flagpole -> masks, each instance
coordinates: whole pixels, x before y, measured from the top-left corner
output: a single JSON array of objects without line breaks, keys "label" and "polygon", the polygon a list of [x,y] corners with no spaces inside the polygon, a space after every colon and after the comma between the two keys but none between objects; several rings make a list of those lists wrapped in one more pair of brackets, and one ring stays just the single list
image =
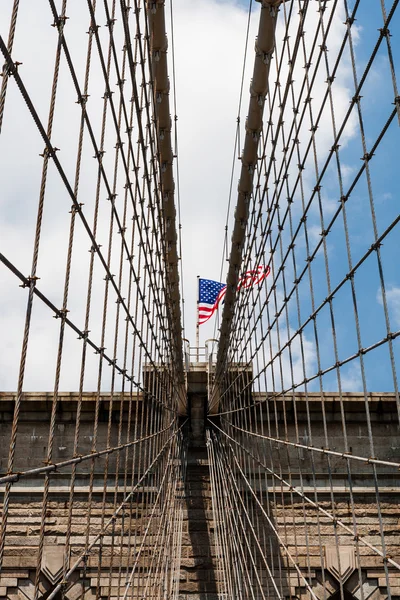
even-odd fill
[{"label": "flagpole", "polygon": [[199,361],[199,290],[199,282],[200,276],[197,276],[197,311],[196,332],[196,359],[198,363]]}]

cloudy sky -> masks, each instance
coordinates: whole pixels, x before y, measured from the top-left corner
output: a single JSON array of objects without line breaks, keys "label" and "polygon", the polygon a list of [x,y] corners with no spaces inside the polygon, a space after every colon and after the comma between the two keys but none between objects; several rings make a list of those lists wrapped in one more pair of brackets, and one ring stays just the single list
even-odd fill
[{"label": "cloudy sky", "polygon": [[[227,265],[223,252],[227,215],[230,239],[240,163],[234,152],[249,8],[249,1],[173,0],[173,12],[179,155],[179,180],[182,233],[183,285],[185,304],[185,336],[195,343],[196,276],[221,281],[225,280]],[[0,230],[0,250],[24,274],[29,275],[41,171],[43,144],[14,82],[10,81],[0,142],[1,163]],[[13,58],[21,62],[20,73],[42,119],[46,120],[55,48],[55,33],[47,0],[21,1]],[[63,267],[69,226],[70,201],[59,185],[58,174],[49,172],[48,193],[53,200],[46,204],[38,269],[41,290],[59,307],[62,300]],[[20,289],[15,278],[0,264],[0,315],[1,347],[0,390],[16,389],[27,292]],[[399,171],[398,160],[399,122],[393,120],[370,166],[379,236],[398,214]],[[25,389],[52,389],[59,327],[45,306],[36,301],[28,357]],[[386,45],[382,45],[364,86],[362,104],[367,148],[372,146],[392,110],[394,95]],[[356,281],[363,346],[368,348],[386,335],[380,278],[376,261],[367,260]],[[73,181],[76,146],[79,113],[68,70],[62,62],[53,138],[55,144],[60,147],[59,158],[69,178]],[[367,180],[364,174],[353,190],[348,206],[348,222],[354,264],[374,241]],[[357,70],[362,74],[383,23],[381,8],[365,1],[360,4],[353,35]],[[398,236],[396,228],[381,247],[391,331],[400,328],[400,286]],[[70,0],[66,29],[79,79],[83,85],[88,22],[86,3]],[[341,139],[341,159],[345,191],[360,168],[362,153],[359,121],[354,110]],[[345,287],[337,299],[338,335],[342,359],[358,350],[349,287]],[[346,49],[334,86],[334,110],[339,125],[355,92],[350,56]],[[391,390],[394,383],[386,344],[366,357],[369,389]],[[242,145],[260,6],[253,1],[240,118],[240,137]],[[333,288],[349,270],[342,225],[333,229],[328,241]],[[86,282],[88,263],[74,255],[69,307],[76,323],[83,327],[82,279]],[[67,335],[60,389],[76,389],[79,369],[76,335]],[[329,39],[329,57],[333,65],[345,31],[345,6],[341,1],[333,18]],[[337,175],[333,165],[325,178],[323,193],[324,220],[329,222],[338,204]],[[317,142],[321,162],[332,145],[331,114],[327,111],[322,115]],[[95,165],[86,160],[82,173],[79,193],[85,197],[85,210],[90,211]],[[343,388],[361,391],[359,362],[355,361],[343,368]],[[327,315],[321,317],[322,357],[325,366],[334,363]],[[315,262],[313,274],[317,300],[327,296],[323,259]],[[311,249],[319,242],[321,229],[318,206],[310,212],[308,227]],[[0,34],[7,40],[12,1],[0,2]],[[99,106],[104,91],[100,76],[93,76],[90,83],[90,106]],[[319,17],[317,2],[311,3],[305,29],[310,41]],[[305,332],[309,370],[316,372],[316,355],[312,332]],[[327,84],[323,69],[313,88],[317,107]],[[100,338],[101,304],[94,309],[91,336]],[[201,327],[201,342],[217,334],[214,320]],[[310,194],[316,178],[312,168],[304,174],[305,197]],[[276,37],[277,53],[284,39],[284,16],[280,12]],[[78,228],[74,245],[86,252],[88,244],[84,231]],[[93,375],[87,379],[87,390],[96,386],[95,369],[97,357],[89,358],[88,373],[93,365]],[[400,41],[393,35],[392,50],[395,64],[400,62]],[[172,79],[172,34],[167,1],[170,73]],[[107,218],[99,219],[99,239],[107,237]],[[288,327],[283,326],[286,337],[299,326],[293,313]],[[304,314],[311,312],[308,287],[302,296]],[[293,34],[298,26],[298,4],[293,5]],[[231,211],[227,214],[233,163],[234,167]],[[301,63],[294,74],[299,86],[304,76]],[[100,294],[103,279],[98,271],[94,290]],[[391,25],[391,31],[400,30],[398,10]],[[337,384],[334,375],[325,382],[333,390]],[[294,359],[300,362],[300,349],[293,344]],[[100,110],[92,109],[92,118],[100,122]],[[281,81],[285,81],[289,66],[282,66]],[[276,79],[275,65],[271,66],[271,81]],[[107,36],[103,17],[101,35]],[[106,376],[102,385],[106,388],[110,381]],[[309,134],[304,128],[304,144]],[[272,347],[276,347],[276,338],[272,336]],[[399,351],[395,341],[395,361]],[[111,333],[106,347],[112,345]],[[265,263],[271,257],[264,252]],[[116,144],[110,134],[109,144]]]}]

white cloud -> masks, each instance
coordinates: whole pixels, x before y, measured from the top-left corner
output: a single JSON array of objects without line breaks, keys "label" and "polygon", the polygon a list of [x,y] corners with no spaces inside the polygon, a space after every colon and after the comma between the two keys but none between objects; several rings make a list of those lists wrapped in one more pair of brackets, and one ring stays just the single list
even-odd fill
[{"label": "white cloud", "polygon": [[313,247],[320,242],[321,238],[321,226],[317,225],[312,225],[307,228],[307,231],[308,235]]},{"label": "white cloud", "polygon": [[[395,286],[391,286],[386,290],[386,294],[387,304],[389,312],[389,318],[392,326],[395,325],[398,329],[400,326],[400,287]],[[376,299],[381,306],[383,306],[383,302],[381,289],[379,288],[377,291]]]},{"label": "white cloud", "polygon": [[[186,326],[186,335],[194,342],[196,304],[196,275],[216,279],[220,278],[221,260],[225,279],[226,262],[222,260],[222,252],[247,20],[247,8],[236,3],[205,0],[196,3],[185,0],[174,0],[174,21],[178,119]],[[2,159],[2,182],[0,205],[3,217],[0,226],[1,251],[8,256],[25,275],[29,275],[42,160],[38,155],[43,149],[43,143],[15,85],[10,81],[0,148]],[[46,123],[56,40],[56,30],[50,26],[52,19],[46,1],[39,6],[26,3],[21,7],[13,56],[23,63],[20,72],[43,121]],[[38,285],[57,306],[61,305],[70,203],[58,180],[58,175],[50,168],[38,272],[41,278]],[[2,332],[0,389],[15,389],[27,292],[20,289],[17,281],[0,266],[1,288],[6,290],[1,299],[0,328]],[[34,309],[26,385],[27,389],[52,389],[54,377],[54,357],[58,339],[58,321],[36,300]],[[73,181],[80,111],[64,59],[60,70],[61,84],[57,101],[53,140],[60,149],[59,156],[69,178]],[[70,298],[71,319],[83,327],[89,250],[87,235],[77,226]],[[83,80],[89,20],[86,7],[80,3],[70,3],[66,31],[67,40],[71,40],[72,58],[77,67],[79,80]],[[90,144],[85,140],[80,196],[90,223],[93,215],[96,166]],[[88,108],[98,138],[104,87],[97,58],[94,57]],[[61,387],[72,389],[77,387],[81,343],[68,336]],[[350,74],[345,58],[333,88],[337,122],[344,116],[351,95]],[[259,5],[252,15],[241,118],[241,137],[242,143],[248,102],[249,81],[254,61],[254,41],[257,29]],[[103,274],[97,269],[90,336],[99,343],[102,311]],[[318,154],[323,158],[331,147],[332,129],[329,113],[324,113],[317,136]],[[340,45],[344,27],[341,11],[334,16],[329,39],[329,55],[333,58]],[[98,238],[106,251],[109,207],[102,188]],[[0,3],[0,30],[3,36],[9,21],[9,3]],[[319,17],[317,5],[308,11],[307,36],[312,34]],[[301,376],[300,345],[296,342],[292,346],[296,380]],[[316,79],[313,96],[318,99],[324,93],[326,75],[322,72]],[[305,195],[310,192],[316,174],[311,163],[305,172]],[[112,165],[114,137],[110,128],[106,134],[109,150],[105,156],[106,166]],[[91,355],[87,386],[95,387],[97,358]],[[312,370],[315,366],[314,350],[305,338],[304,343],[306,360]],[[211,322],[201,327],[201,340],[215,336],[215,323]],[[351,118],[340,144],[345,145],[354,133],[354,122]],[[277,29],[277,45],[283,41],[283,17],[281,13]],[[298,87],[303,76],[301,60],[293,75]],[[233,180],[232,211],[236,201],[237,170]],[[108,31],[102,19],[100,32],[105,42]],[[306,126],[300,135],[304,146],[309,133]],[[112,256],[114,274],[118,265],[118,252]],[[284,64],[281,74],[281,82],[287,77],[288,67]],[[115,308],[115,298],[111,298],[109,321]],[[106,345],[111,354],[112,338],[110,333]],[[35,53],[30,50],[34,31]],[[277,76],[272,67],[271,82]],[[277,338],[271,342],[276,351]],[[311,232],[317,236],[317,224]],[[292,15],[293,27],[297,19]]]},{"label": "white cloud", "polygon": [[385,200],[391,200],[393,198],[393,194],[389,192],[386,192],[382,194],[382,199]]},{"label": "white cloud", "polygon": [[356,172],[356,168],[354,165],[350,165],[343,163],[341,165],[341,173],[345,184],[347,184],[355,173]]},{"label": "white cloud", "polygon": [[[279,329],[279,337],[276,327],[270,332],[253,361],[254,391],[265,391],[269,392],[289,389],[296,387],[296,391],[301,391],[305,388],[301,383],[306,378],[314,375],[317,363],[315,344],[303,333],[302,337],[295,335],[290,345],[280,354],[279,349],[294,335],[294,331],[288,329],[282,324]],[[266,369],[263,368],[270,363]]]},{"label": "white cloud", "polygon": [[340,371],[342,391],[347,392],[357,392],[362,391],[363,388],[361,374],[361,369],[359,364],[352,362],[349,366],[344,366]]}]

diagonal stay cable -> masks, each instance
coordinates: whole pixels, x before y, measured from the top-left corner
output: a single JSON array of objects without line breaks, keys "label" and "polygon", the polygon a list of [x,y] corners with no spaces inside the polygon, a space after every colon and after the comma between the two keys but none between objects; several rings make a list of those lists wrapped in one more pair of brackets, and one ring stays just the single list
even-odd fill
[{"label": "diagonal stay cable", "polygon": [[[56,155],[56,151],[50,141],[45,131],[28,93],[8,52],[2,37],[0,35],[0,50],[3,54],[9,67],[13,73],[16,82],[43,139],[46,145],[47,151],[53,160],[63,182],[76,210],[89,237],[103,267],[108,277],[120,303],[126,313],[127,317],[139,339],[143,342],[141,334],[128,310],[124,299],[107,265],[107,262],[102,253],[99,246],[83,213],[81,206],[76,197],[59,160]],[[156,366],[151,356],[146,347],[144,348],[150,363],[155,367]]]},{"label": "diagonal stay cable", "polygon": [[115,452],[120,452],[123,450],[144,442],[161,435],[171,429],[175,422],[175,418],[169,426],[154,433],[144,437],[123,444],[85,455],[81,455],[56,463],[49,464],[42,467],[33,468],[22,472],[14,473],[0,477],[0,484],[9,482],[13,483],[17,482],[22,478],[55,472],[63,468],[90,460],[96,459],[100,457],[109,455]]},{"label": "diagonal stay cable", "polygon": [[[374,56],[377,52],[384,36],[382,31],[372,53],[371,58],[366,67],[357,89],[356,94],[353,98],[348,109],[343,122],[336,136],[334,145],[328,154],[328,157],[322,170],[318,181],[320,182],[335,151],[334,149],[337,145],[343,132],[344,128],[352,109],[356,103],[357,92],[359,93],[365,81]],[[284,258],[276,273],[274,273],[275,278],[272,284],[270,294],[271,294],[280,272],[281,272],[289,255],[295,239],[301,230],[302,222],[300,222],[293,236],[291,244],[288,249]],[[391,122],[396,115],[397,108],[395,108],[390,115],[372,148],[368,154],[368,160],[371,159],[378,145]],[[310,264],[316,255],[323,242],[322,239],[317,245],[302,273],[296,279],[295,284],[298,285],[304,275],[310,267]],[[365,160],[344,198],[344,202],[348,199],[355,185],[361,176],[365,168]],[[323,235],[328,233],[336,219],[342,210],[342,204],[337,210]],[[304,217],[311,205],[313,198],[316,193],[315,187],[305,209]],[[389,20],[393,17],[395,8],[398,2],[396,0],[388,17]],[[287,301],[293,295],[295,288],[287,296]],[[263,243],[265,246],[267,236],[263,235]],[[394,103],[398,105],[400,99],[396,98]],[[322,106],[317,121],[317,123],[321,115],[323,107]],[[265,235],[268,224],[266,224],[263,231]],[[278,243],[278,238],[274,247],[272,251],[274,251]],[[328,89],[325,95],[325,101],[328,96]],[[276,203],[273,211],[277,210]],[[311,146],[311,139],[309,143],[309,149]],[[335,67],[339,64],[337,60]],[[262,251],[262,246],[260,252]]]},{"label": "diagonal stay cable", "polygon": [[239,431],[260,439],[263,439],[277,443],[301,449],[326,455],[335,456],[333,457],[353,460],[367,464],[373,464],[395,468],[399,470],[400,468],[400,463],[397,462],[381,460],[375,457],[364,457],[352,454],[351,452],[339,452],[325,448],[319,448],[314,446],[310,446],[264,435],[244,429],[229,422],[230,426]]},{"label": "diagonal stay cable", "polygon": [[[325,510],[322,506],[311,499],[296,486],[288,482],[282,477],[271,469],[244,446],[232,437],[225,431],[219,427],[213,422],[210,421],[214,427],[228,439],[239,447],[262,467],[271,475],[278,480],[290,490],[294,492],[304,499],[307,503],[345,531],[354,537],[354,531],[334,515]],[[362,536],[358,534],[357,541],[369,548],[381,557],[385,557],[385,555],[377,548]],[[388,557],[388,562],[392,561],[391,564],[400,570],[400,565]],[[279,440],[265,436],[259,436],[270,441],[279,442]],[[351,458],[351,455],[348,455],[342,458]],[[231,422],[229,426],[236,428]],[[250,434],[253,432],[244,432]],[[302,447],[298,445],[295,447]]]},{"label": "diagonal stay cable", "polygon": [[77,559],[69,570],[65,575],[63,581],[56,585],[48,597],[48,600],[52,600],[62,588],[85,558],[85,557],[89,556],[90,552],[103,537],[108,528],[112,525],[120,514],[124,506],[129,502],[133,495],[138,489],[140,485],[158,462],[165,452],[166,448],[186,423],[186,420],[166,441],[154,459],[126,497],[114,512],[110,519],[106,522],[100,533],[98,533],[85,551]]},{"label": "diagonal stay cable", "polygon": [[[99,346],[92,340],[84,329],[80,329],[74,322],[70,320],[62,310],[57,308],[38,288],[36,282],[33,292],[37,297],[53,311],[56,318],[64,319],[66,324],[74,331],[78,334],[79,338],[85,340],[86,343],[92,347],[96,354],[102,355],[105,360],[127,380],[131,382],[137,389],[148,394],[157,402],[161,404],[168,411],[175,412],[172,408],[165,404],[158,397],[150,395],[152,394],[135,380],[133,376],[129,375],[125,369],[118,366],[113,359],[104,352],[104,349]],[[23,275],[4,255],[0,253],[0,261],[15,275],[19,278],[22,283],[22,287],[29,287],[30,283],[30,278]]]}]

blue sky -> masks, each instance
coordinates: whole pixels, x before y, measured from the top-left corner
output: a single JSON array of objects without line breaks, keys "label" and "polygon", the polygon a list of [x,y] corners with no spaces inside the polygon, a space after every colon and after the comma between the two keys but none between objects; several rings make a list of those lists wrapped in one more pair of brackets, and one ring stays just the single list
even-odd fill
[{"label": "blue sky", "polygon": [[[392,122],[369,165],[375,206],[378,236],[382,234],[399,213],[399,195],[400,179],[398,150],[400,131],[398,121],[396,117]],[[383,43],[363,89],[361,102],[367,149],[371,148],[393,109],[394,94],[390,71],[386,44]],[[362,342],[362,347],[368,347],[386,336],[386,328],[381,298],[378,262],[375,255],[369,258],[359,270],[355,278]],[[367,181],[365,173],[356,185],[346,206],[353,264],[364,254],[373,241],[373,231]],[[400,325],[398,308],[400,279],[399,260],[399,231],[397,226],[386,238],[380,250],[392,332],[398,331]],[[360,76],[377,38],[377,29],[383,21],[379,3],[361,3],[357,21],[360,31],[356,49],[357,69]],[[393,390],[393,379],[387,344],[365,356],[367,385],[370,390]],[[341,316],[338,340],[342,356],[357,350],[357,346],[352,305],[349,286],[334,301]],[[338,226],[332,233],[331,243],[335,248],[331,268],[340,275],[347,260],[344,242],[343,226]],[[342,161],[356,170],[360,168],[363,151],[358,131],[340,152]],[[391,38],[394,63],[398,66],[400,62],[400,41],[398,35]],[[394,32],[399,32],[400,16],[398,10],[390,29]],[[397,369],[399,369],[399,340],[393,343]],[[326,345],[327,363],[331,360],[328,341]]]}]

